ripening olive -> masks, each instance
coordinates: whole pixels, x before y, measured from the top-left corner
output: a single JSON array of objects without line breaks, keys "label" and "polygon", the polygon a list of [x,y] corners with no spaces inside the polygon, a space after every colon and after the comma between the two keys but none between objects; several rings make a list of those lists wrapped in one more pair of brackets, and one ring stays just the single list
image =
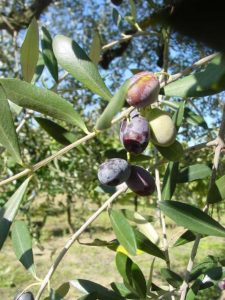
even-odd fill
[{"label": "ripening olive", "polygon": [[139,166],[132,165],[130,175],[127,181],[126,182],[127,186],[134,192],[140,196],[147,196],[152,194],[155,190],[155,181],[153,177],[148,171],[143,168]]},{"label": "ripening olive", "polygon": [[98,171],[98,178],[101,184],[105,185],[114,186],[118,185],[122,183],[127,180],[130,174],[130,165],[128,164],[126,160],[118,158],[114,158],[106,161],[99,166]]},{"label": "ripening olive", "polygon": [[132,118],[131,117],[130,121],[124,120],[121,125],[120,132],[120,137],[122,144],[123,142],[124,147],[127,151],[135,154],[139,154],[143,152],[146,148],[148,144],[150,137],[150,129],[148,121],[143,117],[141,116],[136,116]]},{"label": "ripening olive", "polygon": [[150,121],[149,123],[150,127],[151,139],[153,143],[162,147],[166,147],[174,143],[176,136],[176,129],[174,124],[171,118],[168,113],[157,108],[151,109],[148,114],[148,118]]},{"label": "ripening olive", "polygon": [[128,90],[126,97],[128,104],[137,108],[141,108],[149,105],[155,102],[157,99],[159,93],[160,87],[158,78],[152,73],[147,71],[143,71],[136,74],[132,77],[130,78]]},{"label": "ripening olive", "polygon": [[28,291],[29,292],[25,292],[21,294],[22,293],[18,293],[15,297],[14,300],[34,300],[34,297],[32,293]]}]

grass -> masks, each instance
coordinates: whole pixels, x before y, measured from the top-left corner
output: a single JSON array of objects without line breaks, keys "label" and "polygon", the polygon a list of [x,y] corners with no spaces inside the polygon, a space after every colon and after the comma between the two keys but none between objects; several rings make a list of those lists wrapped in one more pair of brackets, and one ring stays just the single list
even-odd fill
[{"label": "grass", "polygon": [[[107,248],[80,245],[77,241],[69,251],[59,266],[52,279],[51,284],[52,288],[57,288],[63,283],[67,281],[79,278],[88,279],[108,287],[112,281],[122,282],[122,280],[115,267],[115,253]],[[37,273],[38,277],[43,278],[47,272],[54,259],[69,237],[66,217],[63,213],[62,215],[49,217],[41,235],[41,245],[44,249],[40,249],[37,244],[33,247]],[[12,249],[11,241],[9,237],[0,254],[0,300],[12,300],[16,292],[22,290],[35,281],[31,276],[16,259]],[[107,213],[103,213],[81,237],[81,242],[89,242],[96,238],[110,240],[114,238]],[[208,255],[222,256],[225,250],[225,246],[221,238],[208,237],[201,240],[200,247],[196,258],[196,262],[200,262]],[[190,254],[192,243],[178,247],[170,249],[171,266],[174,271],[183,276]],[[153,257],[146,254],[142,254],[132,258],[138,264],[147,278],[149,274],[149,270]],[[157,258],[153,275],[153,282],[167,289],[167,282],[161,279],[160,268],[165,268],[165,262]],[[169,245],[171,246],[180,234],[182,229],[174,227],[173,223],[168,220],[168,235]],[[219,290],[214,288],[202,292],[197,299],[219,299]],[[80,293],[72,287],[64,300],[71,300],[78,299]],[[147,213],[155,215],[151,208],[148,212],[143,206],[141,209],[145,215]],[[157,221],[156,226],[157,231],[160,231],[159,225]],[[35,294],[37,287],[30,288]],[[76,218],[79,218],[79,214],[76,214]],[[78,219],[75,223],[79,223]]]}]

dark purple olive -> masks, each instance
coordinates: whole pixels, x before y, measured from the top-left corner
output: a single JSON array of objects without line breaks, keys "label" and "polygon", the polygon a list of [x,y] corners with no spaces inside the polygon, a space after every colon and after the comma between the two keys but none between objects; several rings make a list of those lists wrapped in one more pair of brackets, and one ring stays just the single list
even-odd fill
[{"label": "dark purple olive", "polygon": [[29,292],[25,292],[21,294],[22,293],[19,293],[15,296],[13,300],[34,300],[34,297],[32,293],[28,291]]},{"label": "dark purple olive", "polygon": [[143,117],[141,116],[136,116],[132,118],[131,117],[130,121],[124,120],[121,125],[120,132],[120,137],[122,144],[123,142],[124,147],[127,151],[135,154],[139,154],[143,152],[146,148],[148,144],[150,137],[150,129],[148,121]]},{"label": "dark purple olive", "polygon": [[154,178],[148,171],[141,167],[132,165],[134,166],[131,166],[131,172],[129,177],[127,181],[126,182],[127,186],[134,192],[140,196],[147,196],[152,194],[155,190],[155,182]]},{"label": "dark purple olive", "polygon": [[123,0],[111,0],[112,3],[117,6],[121,5]]},{"label": "dark purple olive", "polygon": [[136,74],[132,77],[131,76],[127,94],[126,99],[129,105],[133,106],[137,108],[141,108],[149,105],[153,103],[157,100],[160,88],[160,86],[158,78],[152,73],[147,71],[143,71]]},{"label": "dark purple olive", "polygon": [[127,180],[130,175],[130,165],[128,164],[126,160],[118,158],[114,158],[106,161],[99,166],[98,173],[98,178],[101,184],[105,185],[114,186],[118,185],[122,183]]}]

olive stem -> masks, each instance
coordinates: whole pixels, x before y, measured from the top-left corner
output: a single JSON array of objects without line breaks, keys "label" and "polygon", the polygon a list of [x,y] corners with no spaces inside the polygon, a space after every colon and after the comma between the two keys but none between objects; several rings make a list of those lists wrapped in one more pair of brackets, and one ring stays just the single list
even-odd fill
[{"label": "olive stem", "polygon": [[[216,175],[218,170],[220,158],[221,151],[224,147],[225,143],[225,103],[223,106],[222,120],[217,139],[213,142],[217,142],[216,149],[215,147],[214,154],[213,165],[212,169],[212,173],[210,178],[208,191],[211,191],[210,190],[214,184],[216,179]],[[189,280],[191,271],[193,267],[194,262],[197,252],[201,237],[201,236],[202,235],[198,234],[195,239],[194,244],[192,248],[191,255],[187,266],[186,271],[185,277],[180,290],[181,291],[181,295],[180,300],[185,300],[185,299],[189,285]],[[203,211],[207,213],[209,208],[209,204],[208,201]]]},{"label": "olive stem", "polygon": [[0,186],[2,186],[8,183],[27,175],[36,171],[42,167],[46,165],[53,160],[63,155],[72,149],[85,142],[96,136],[97,134],[96,132],[92,132],[71,144],[63,148],[57,152],[48,157],[41,161],[35,164],[29,168],[27,168],[20,172],[0,182]]},{"label": "olive stem", "polygon": [[185,75],[187,75],[191,73],[192,71],[201,66],[207,63],[217,56],[219,53],[220,52],[215,52],[217,53],[212,54],[201,59],[197,61],[190,66],[186,68],[182,71],[170,76],[170,77],[165,84],[165,82],[161,83],[161,88],[170,83],[177,80],[178,79]]},{"label": "olive stem", "polygon": [[34,286],[41,285],[41,282],[36,282],[34,283],[33,283],[27,286],[21,293],[16,296],[17,299],[19,299],[21,295],[22,295],[32,287]]},{"label": "olive stem", "polygon": [[148,35],[158,35],[157,33],[141,31],[139,31],[131,35],[124,35],[121,39],[113,41],[107,44],[102,46],[102,49],[103,51],[113,47],[114,46],[127,41],[132,39],[136,37]]},{"label": "olive stem", "polygon": [[[169,63],[169,46],[170,32],[170,28],[163,28],[162,33],[163,40],[164,44],[163,59],[163,67],[161,71],[161,75],[159,79],[160,83],[160,87],[162,84],[166,84],[168,77],[164,74],[167,74]],[[160,222],[162,230],[163,238],[163,246],[166,259],[166,264],[168,269],[170,269],[170,260],[168,246],[167,231],[164,212],[163,214],[158,204],[158,208]],[[160,183],[160,174],[158,169],[156,166],[155,171],[155,178],[158,197],[158,203],[162,200],[162,197]],[[156,147],[155,150],[155,161],[157,164],[158,155],[157,157],[158,151]],[[173,291],[173,287],[169,284],[169,291],[171,292]],[[174,296],[172,294],[171,297],[168,298],[174,300]]]},{"label": "olive stem", "polygon": [[87,228],[110,204],[120,195],[125,192],[128,188],[126,184],[122,184],[119,190],[112,195],[92,216],[88,218],[86,222],[69,238],[64,246],[53,263],[44,279],[38,292],[35,298],[35,300],[39,300],[45,288],[46,287],[57,268],[60,263],[67,252],[74,243]]}]

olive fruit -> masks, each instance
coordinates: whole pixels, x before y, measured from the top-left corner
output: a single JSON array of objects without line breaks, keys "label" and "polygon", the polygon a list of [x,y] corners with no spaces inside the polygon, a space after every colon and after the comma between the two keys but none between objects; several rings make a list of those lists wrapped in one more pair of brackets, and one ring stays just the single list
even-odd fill
[{"label": "olive fruit", "polygon": [[34,300],[34,297],[32,293],[28,291],[29,292],[25,292],[21,294],[22,293],[18,293],[15,297],[14,300]]},{"label": "olive fruit", "polygon": [[152,194],[155,190],[155,181],[153,177],[148,171],[143,168],[139,166],[132,165],[131,168],[131,172],[129,177],[126,181],[127,186],[134,192],[140,196],[147,196]]},{"label": "olive fruit", "polygon": [[157,99],[159,93],[160,87],[158,78],[152,73],[147,71],[143,71],[136,74],[132,77],[130,78],[129,83],[128,91],[126,97],[128,104],[137,108],[141,108],[149,105],[155,102]]},{"label": "olive fruit", "polygon": [[120,132],[120,137],[122,144],[123,142],[124,147],[127,151],[135,154],[139,154],[143,152],[146,148],[148,144],[150,137],[150,129],[148,121],[143,117],[141,116],[134,116],[134,117],[130,119],[130,121],[127,120],[123,120],[121,125]]},{"label": "olive fruit", "polygon": [[130,174],[130,166],[127,162],[126,160],[118,158],[114,158],[106,161],[99,166],[98,171],[98,178],[101,184],[105,185],[114,186],[118,185],[127,180]]},{"label": "olive fruit", "polygon": [[168,113],[157,108],[151,109],[148,115],[148,117],[150,121],[149,123],[150,127],[151,139],[153,143],[162,147],[166,147],[169,146],[174,143],[176,136],[176,129],[174,124],[171,118]]},{"label": "olive fruit", "polygon": [[225,279],[223,279],[223,280],[218,282],[218,286],[221,290],[225,290]]},{"label": "olive fruit", "polygon": [[123,0],[111,0],[112,3],[117,6],[121,5]]}]

